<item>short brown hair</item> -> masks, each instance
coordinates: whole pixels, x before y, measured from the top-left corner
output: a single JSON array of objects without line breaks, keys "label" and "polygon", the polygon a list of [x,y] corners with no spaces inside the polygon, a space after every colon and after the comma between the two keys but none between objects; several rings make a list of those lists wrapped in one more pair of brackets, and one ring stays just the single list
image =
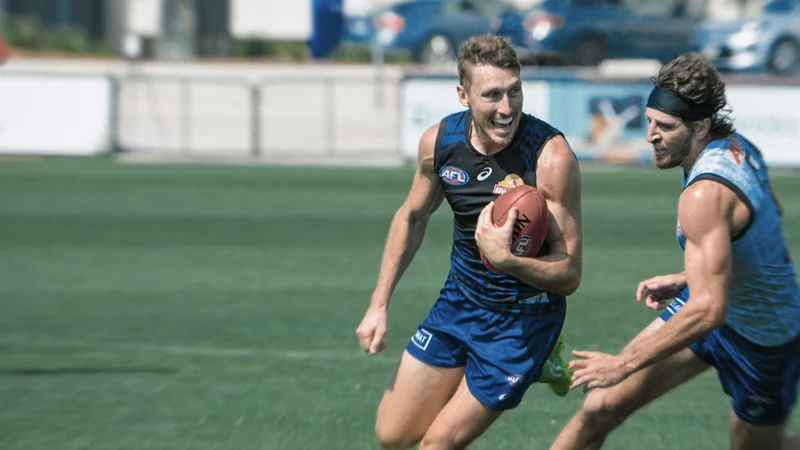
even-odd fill
[{"label": "short brown hair", "polygon": [[[727,104],[724,82],[720,78],[719,73],[712,64],[701,55],[694,53],[689,53],[678,57],[664,65],[659,71],[658,75],[650,79],[657,87],[670,91],[695,104],[705,106],[714,112],[711,117],[710,135],[713,140],[724,138],[730,136],[736,131],[729,116],[731,111]],[[692,130],[696,129],[698,122],[682,119],[687,126]]]},{"label": "short brown hair", "polygon": [[488,35],[471,37],[460,46],[458,54],[458,69],[460,84],[468,90],[471,79],[470,67],[474,66],[483,65],[488,65],[513,71],[519,75],[521,68],[519,60],[515,51],[508,40],[503,37]]}]

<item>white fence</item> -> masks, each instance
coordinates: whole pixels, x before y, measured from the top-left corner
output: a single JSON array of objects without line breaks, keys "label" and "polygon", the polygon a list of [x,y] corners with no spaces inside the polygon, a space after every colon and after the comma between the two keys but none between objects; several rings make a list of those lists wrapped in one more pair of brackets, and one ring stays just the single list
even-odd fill
[{"label": "white fence", "polygon": [[[130,157],[161,159],[211,159],[249,162],[312,162],[322,160],[370,164],[401,163],[414,160],[420,133],[448,113],[461,109],[455,90],[457,79],[453,76],[405,76],[397,70],[378,72],[371,68],[313,66],[271,69],[247,67],[222,71],[205,66],[188,72],[180,66],[165,68],[132,71],[118,67],[92,73],[0,70],[0,154],[29,154],[88,155],[106,151],[122,150]],[[547,77],[536,73],[523,77],[527,111],[548,121],[563,131],[580,158],[587,160],[636,161],[649,159],[650,150],[645,141],[644,104],[651,85],[644,80],[589,80],[566,75]],[[738,129],[761,148],[770,164],[800,166],[800,153],[795,149],[800,139],[800,111],[790,106],[800,101],[800,84],[728,83],[727,91]]]}]

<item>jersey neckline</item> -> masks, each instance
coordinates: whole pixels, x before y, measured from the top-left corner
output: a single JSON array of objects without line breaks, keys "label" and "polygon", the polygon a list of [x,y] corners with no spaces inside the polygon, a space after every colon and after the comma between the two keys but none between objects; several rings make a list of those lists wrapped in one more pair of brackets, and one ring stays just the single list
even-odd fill
[{"label": "jersey neckline", "polygon": [[520,114],[520,121],[517,129],[511,143],[499,151],[489,155],[483,154],[476,149],[471,142],[470,133],[472,127],[473,121],[471,110],[467,110],[465,117],[464,131],[467,148],[476,156],[486,161],[496,159],[497,155],[514,149],[522,138],[524,128],[528,119],[527,115],[524,112]]}]

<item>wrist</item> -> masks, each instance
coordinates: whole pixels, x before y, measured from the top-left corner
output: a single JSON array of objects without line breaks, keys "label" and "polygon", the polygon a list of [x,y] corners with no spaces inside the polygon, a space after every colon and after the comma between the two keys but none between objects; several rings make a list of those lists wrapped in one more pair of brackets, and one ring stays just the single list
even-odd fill
[{"label": "wrist", "polygon": [[620,354],[621,364],[623,370],[626,375],[629,375],[636,372],[638,370],[638,366],[632,356],[624,354]]},{"label": "wrist", "polygon": [[372,308],[378,308],[388,310],[388,307],[390,298],[390,294],[380,293],[373,293],[372,297],[371,295],[370,306]]},{"label": "wrist", "polygon": [[518,260],[519,258],[514,255],[509,251],[504,254],[495,262],[492,263],[497,269],[504,272],[509,273],[519,268]]}]

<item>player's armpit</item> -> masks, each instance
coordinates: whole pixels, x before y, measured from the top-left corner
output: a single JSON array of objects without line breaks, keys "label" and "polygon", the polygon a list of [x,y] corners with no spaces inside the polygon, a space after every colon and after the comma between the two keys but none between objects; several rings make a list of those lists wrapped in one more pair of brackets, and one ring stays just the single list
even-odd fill
[{"label": "player's armpit", "polygon": [[574,293],[579,286],[582,274],[582,242],[581,175],[578,161],[565,139],[559,135],[550,139],[542,150],[538,160],[536,173],[537,187],[545,196],[550,216],[547,238],[548,254],[533,258],[513,258],[511,265],[504,271],[537,288],[568,295]]}]

